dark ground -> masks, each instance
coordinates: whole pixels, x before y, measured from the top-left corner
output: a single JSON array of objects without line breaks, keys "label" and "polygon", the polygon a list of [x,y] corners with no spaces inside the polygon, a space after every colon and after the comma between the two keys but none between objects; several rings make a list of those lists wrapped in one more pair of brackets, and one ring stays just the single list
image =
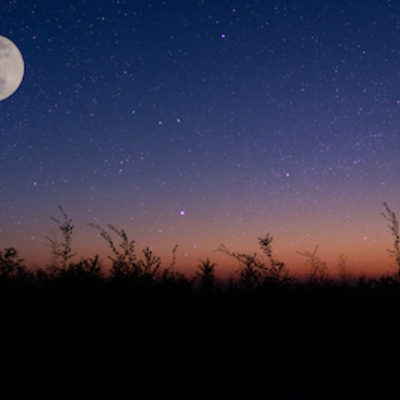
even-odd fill
[{"label": "dark ground", "polygon": [[195,289],[187,282],[141,284],[93,279],[63,279],[21,284],[3,282],[0,288],[1,398],[6,399],[239,399],[292,399],[359,398],[371,393],[387,399],[391,390],[399,391],[400,285],[391,280],[363,283],[350,287],[333,283],[317,286],[301,284],[272,285],[250,290],[236,287],[207,290]]}]

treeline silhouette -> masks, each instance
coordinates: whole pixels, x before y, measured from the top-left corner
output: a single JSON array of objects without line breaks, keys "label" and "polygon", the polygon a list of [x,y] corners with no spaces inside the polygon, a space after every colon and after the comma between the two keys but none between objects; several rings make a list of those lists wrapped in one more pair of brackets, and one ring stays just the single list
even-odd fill
[{"label": "treeline silhouette", "polygon": [[[400,284],[399,275],[370,279],[360,277],[355,281],[347,280],[344,258],[342,279],[331,280],[326,272],[326,265],[317,255],[318,246],[313,252],[303,252],[309,263],[309,279],[300,281],[293,278],[285,264],[274,256],[270,234],[258,239],[262,255],[233,252],[221,244],[217,250],[228,255],[240,265],[237,275],[227,282],[216,278],[216,265],[209,259],[200,261],[195,277],[188,277],[175,270],[177,246],[172,251],[172,260],[167,266],[147,247],[137,254],[134,241],[130,240],[125,231],[109,226],[92,225],[104,239],[111,251],[111,267],[107,273],[99,256],[74,261],[72,246],[74,226],[66,212],[60,207],[61,218],[53,218],[61,235],[60,241],[56,233],[47,237],[53,261],[45,268],[28,268],[13,247],[0,251],[0,397],[6,399],[100,399],[265,399],[330,398],[371,395],[375,389],[382,399],[398,386]],[[395,240],[392,254],[400,267],[399,232],[396,214],[386,204],[383,216],[387,219]]]}]

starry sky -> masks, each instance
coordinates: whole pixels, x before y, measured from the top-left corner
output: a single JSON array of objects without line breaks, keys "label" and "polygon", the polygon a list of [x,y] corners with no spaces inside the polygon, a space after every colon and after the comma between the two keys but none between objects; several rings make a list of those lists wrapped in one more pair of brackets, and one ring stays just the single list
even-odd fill
[{"label": "starry sky", "polygon": [[387,252],[394,242],[381,214],[385,200],[393,210],[400,210],[400,2],[379,0],[339,1],[213,1],[209,0],[139,1],[108,0],[43,2],[17,0],[0,2],[0,34],[16,43],[24,58],[26,75],[18,91],[0,103],[0,246],[16,246],[24,258],[33,263],[45,264],[50,258],[44,238],[55,225],[50,218],[58,215],[57,205],[61,204],[76,223],[72,249],[80,255],[109,254],[105,243],[87,223],[112,224],[127,231],[139,250],[148,244],[168,265],[174,245],[178,243],[177,268],[190,272],[200,259],[210,257],[224,273],[237,270],[237,263],[214,251],[221,242],[234,251],[257,251],[257,237],[269,231],[274,238],[273,247],[276,256],[287,263],[292,271],[301,273],[305,259],[295,251],[311,251],[319,243],[319,253],[334,273],[340,253],[344,255],[354,272],[383,273],[395,267]]}]

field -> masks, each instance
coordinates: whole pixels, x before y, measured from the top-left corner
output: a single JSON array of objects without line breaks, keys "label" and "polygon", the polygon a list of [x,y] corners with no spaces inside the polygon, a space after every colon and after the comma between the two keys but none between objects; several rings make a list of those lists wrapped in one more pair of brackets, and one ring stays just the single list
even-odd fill
[{"label": "field", "polygon": [[259,244],[265,256],[238,254],[224,247],[219,248],[240,262],[243,267],[231,281],[219,282],[215,276],[215,265],[208,259],[199,264],[197,277],[189,278],[175,271],[173,266],[161,269],[161,260],[146,247],[141,258],[136,255],[133,242],[129,241],[124,232],[112,229],[122,242],[116,244],[108,232],[98,227],[113,251],[111,271],[105,275],[98,257],[72,262],[71,237],[73,230],[71,221],[66,214],[58,221],[63,237],[62,243],[53,242],[54,264],[43,269],[29,269],[19,257],[15,249],[10,248],[0,252],[0,294],[1,398],[114,399],[241,399],[246,398],[301,399],[358,396],[377,390],[382,399],[385,392],[395,388],[398,380],[400,283],[396,276],[387,276],[379,279],[333,280],[328,278],[323,264],[315,254],[310,254],[310,274],[304,281],[292,279],[285,264],[275,259],[271,247],[272,237],[259,238]]}]

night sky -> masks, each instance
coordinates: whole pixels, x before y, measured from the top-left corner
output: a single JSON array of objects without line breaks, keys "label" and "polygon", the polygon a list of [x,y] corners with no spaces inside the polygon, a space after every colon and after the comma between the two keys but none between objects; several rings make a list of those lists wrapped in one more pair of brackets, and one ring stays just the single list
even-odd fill
[{"label": "night sky", "polygon": [[286,263],[294,273],[302,270],[305,259],[295,251],[311,251],[319,243],[319,253],[334,273],[341,252],[355,271],[384,273],[395,265],[386,250],[394,243],[382,215],[384,201],[400,213],[400,2],[379,0],[341,1],[120,1],[116,0],[35,2],[14,0],[0,3],[0,34],[15,42],[25,60],[25,76],[20,88],[0,105],[0,246],[16,246],[23,257],[33,264],[47,263],[50,257],[44,238],[55,226],[50,217],[58,215],[57,205],[61,204],[76,223],[72,249],[80,255],[109,254],[105,241],[87,223],[109,224],[125,229],[137,242],[138,251],[148,244],[168,265],[174,245],[178,244],[177,267],[190,272],[200,258],[210,257],[224,271],[235,272],[237,263],[214,251],[221,242],[234,251],[257,251],[257,237],[268,231],[274,236],[273,248],[277,257]]}]

